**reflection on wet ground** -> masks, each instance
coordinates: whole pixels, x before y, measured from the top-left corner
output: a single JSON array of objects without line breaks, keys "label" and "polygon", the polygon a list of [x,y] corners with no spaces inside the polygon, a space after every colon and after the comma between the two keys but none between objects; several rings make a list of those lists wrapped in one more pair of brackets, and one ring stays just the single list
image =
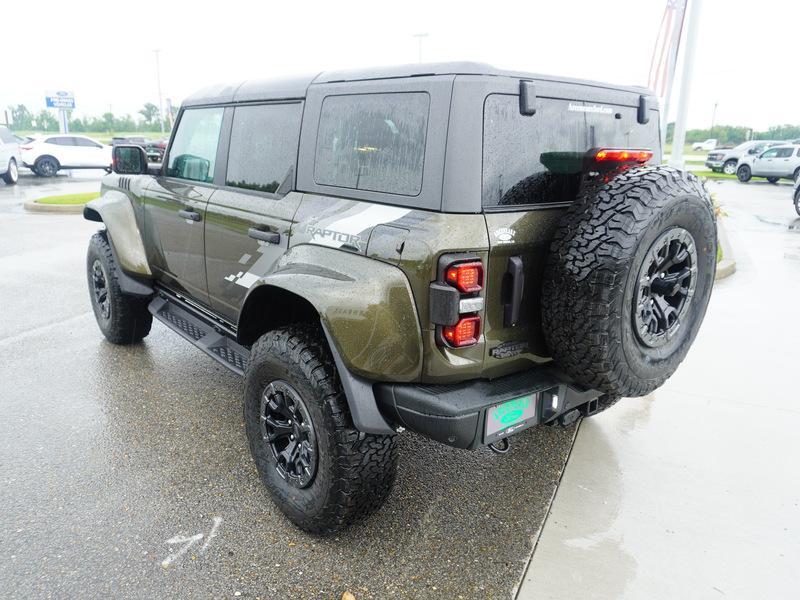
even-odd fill
[{"label": "reflection on wet ground", "polygon": [[786,226],[797,222],[788,186],[726,184],[711,186],[728,215],[724,220],[738,265],[736,274],[716,283],[706,318],[692,350],[674,377],[649,397],[625,400],[611,410],[583,422],[519,598],[790,598],[800,583],[800,544],[796,535],[800,528],[800,480],[793,457],[800,456],[800,410],[797,406],[796,371],[800,325],[792,305],[800,295],[800,263],[782,259],[800,246],[800,239]]}]

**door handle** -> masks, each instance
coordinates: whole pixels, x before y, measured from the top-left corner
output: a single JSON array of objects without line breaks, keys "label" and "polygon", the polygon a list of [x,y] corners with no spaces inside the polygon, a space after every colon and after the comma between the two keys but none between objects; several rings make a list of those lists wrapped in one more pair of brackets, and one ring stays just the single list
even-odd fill
[{"label": "door handle", "polygon": [[507,270],[504,275],[501,290],[503,305],[503,327],[513,327],[519,322],[524,286],[524,279],[523,261],[521,256],[509,256],[507,264]]},{"label": "door handle", "polygon": [[265,231],[255,228],[249,228],[248,233],[249,237],[266,242],[272,244],[279,244],[281,239],[280,233],[271,231]]},{"label": "door handle", "polygon": [[200,221],[202,216],[198,213],[192,210],[183,209],[178,212],[180,217],[194,221]]}]

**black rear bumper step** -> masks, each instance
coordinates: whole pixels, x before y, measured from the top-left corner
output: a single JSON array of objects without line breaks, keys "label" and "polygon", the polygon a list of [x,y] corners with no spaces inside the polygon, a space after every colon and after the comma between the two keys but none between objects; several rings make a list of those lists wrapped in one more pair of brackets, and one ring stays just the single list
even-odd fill
[{"label": "black rear bumper step", "polygon": [[[378,383],[374,385],[375,396],[382,411],[390,420],[437,441],[459,448],[471,449],[496,441],[508,434],[537,424],[550,422],[596,399],[602,394],[595,390],[586,390],[568,382],[564,376],[548,366],[541,366],[493,380],[476,380],[454,384],[404,384]],[[506,430],[486,435],[486,419],[489,408],[510,400],[531,395],[535,404],[535,416],[525,421],[523,426],[515,425]]]},{"label": "black rear bumper step", "polygon": [[155,318],[196,346],[213,358],[237,374],[243,375],[250,355],[250,349],[240,345],[225,334],[221,327],[217,328],[194,314],[189,310],[181,306],[175,301],[162,294],[155,297],[149,304],[149,310]]}]

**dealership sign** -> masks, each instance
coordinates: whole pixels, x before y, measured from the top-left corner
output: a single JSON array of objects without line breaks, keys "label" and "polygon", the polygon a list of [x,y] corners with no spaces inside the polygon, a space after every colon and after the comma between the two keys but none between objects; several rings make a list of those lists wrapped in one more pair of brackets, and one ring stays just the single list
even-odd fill
[{"label": "dealership sign", "polygon": [[61,91],[57,91],[55,92],[48,92],[46,95],[46,105],[48,108],[67,109],[75,109],[75,101],[73,92]]}]

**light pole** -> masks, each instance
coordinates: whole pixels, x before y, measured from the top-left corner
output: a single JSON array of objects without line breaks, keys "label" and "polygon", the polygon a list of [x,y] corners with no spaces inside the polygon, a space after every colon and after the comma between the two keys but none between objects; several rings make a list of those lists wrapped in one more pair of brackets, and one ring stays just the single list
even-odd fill
[{"label": "light pole", "polygon": [[412,36],[418,39],[418,62],[422,64],[422,50],[423,40],[430,35],[427,33],[419,33]]},{"label": "light pole", "polygon": [[715,102],[712,114],[711,124],[711,128],[710,130],[712,136],[713,134],[713,130],[715,125],[716,115],[718,104],[718,102]]},{"label": "light pole", "polygon": [[162,96],[160,76],[160,61],[159,56],[161,49],[156,49],[154,50],[156,62],[156,73],[157,79],[158,99],[159,122],[162,135],[165,133],[164,124],[162,102]]}]

